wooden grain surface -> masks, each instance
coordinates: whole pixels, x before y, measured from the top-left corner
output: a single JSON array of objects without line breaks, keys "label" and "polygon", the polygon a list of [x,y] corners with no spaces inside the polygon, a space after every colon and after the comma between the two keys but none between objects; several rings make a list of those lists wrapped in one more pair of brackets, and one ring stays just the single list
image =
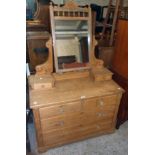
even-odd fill
[{"label": "wooden grain surface", "polygon": [[53,81],[54,81],[54,77],[51,75],[32,75],[28,77],[29,85],[31,88],[35,90],[39,89],[43,89],[52,88],[54,84]]},{"label": "wooden grain surface", "polygon": [[38,148],[38,150],[40,153],[43,152],[47,151],[47,149],[55,147],[61,146],[65,144],[69,144],[73,142],[77,142],[77,141],[86,139],[98,136],[105,134],[109,134],[114,132],[114,128],[106,128],[104,129],[103,129],[97,132],[87,134],[80,136],[76,136],[76,138],[73,137],[73,138],[68,141],[64,140],[59,141],[56,143],[51,143],[49,140],[49,144],[47,144],[43,146]]},{"label": "wooden grain surface", "polygon": [[116,39],[113,59],[112,63],[112,67],[114,71],[118,73],[122,76],[127,79],[128,77],[128,21],[126,20],[119,20],[118,23],[117,33],[118,32]]},{"label": "wooden grain surface", "polygon": [[66,103],[62,105],[58,105],[45,107],[39,109],[40,113],[41,120],[42,119],[44,119],[56,116],[61,116],[63,114],[71,113],[76,112],[80,112],[81,110],[81,105],[80,101],[75,101],[77,102]]},{"label": "wooden grain surface", "polygon": [[64,80],[75,79],[80,78],[89,77],[89,71],[88,70],[84,70],[84,71],[69,72],[61,73],[53,73],[53,75],[56,80],[57,81]]},{"label": "wooden grain surface", "polygon": [[76,127],[68,129],[67,128],[66,133],[64,130],[59,132],[61,134],[56,134],[58,135],[48,133],[43,135],[43,137],[45,145],[51,144],[52,145],[56,143],[62,143],[69,142],[76,139],[81,138],[88,136],[98,133],[102,132],[106,129],[110,128],[111,127],[111,123],[107,121],[107,122],[102,123],[98,124],[92,124],[88,126],[89,125],[86,125],[81,128],[81,126],[74,128]]},{"label": "wooden grain surface", "polygon": [[102,81],[111,80],[112,78],[113,73],[108,70],[109,69],[103,68],[99,68],[93,67],[91,71],[91,75],[94,81],[99,81],[97,82]]},{"label": "wooden grain surface", "polygon": [[91,98],[99,96],[103,96],[118,93],[120,93],[124,90],[120,87],[113,81],[112,80],[103,82],[95,82],[91,80],[93,79],[87,78],[79,78],[81,79],[76,79],[60,81],[57,81],[56,86],[55,88],[44,90],[30,90],[30,107],[33,108],[37,108],[39,107],[52,105],[61,104],[68,102],[77,101],[81,99],[81,98],[88,99],[86,98]]},{"label": "wooden grain surface", "polygon": [[[57,87],[47,90],[40,91],[36,90],[31,90],[30,94],[36,93],[33,97],[35,96],[42,105],[34,106],[34,112],[35,124],[37,131],[37,136],[38,146],[40,151],[44,151],[48,148],[65,144],[75,141],[101,134],[106,133],[110,133],[114,131],[116,120],[117,113],[123,89],[118,86],[114,81],[97,82],[93,82],[91,78],[82,78],[80,79],[75,79],[69,80],[59,81]],[[81,94],[86,93],[82,97]]]},{"label": "wooden grain surface", "polygon": [[38,147],[40,147],[44,145],[43,142],[42,129],[41,130],[40,117],[39,110],[38,109],[34,109],[33,111],[34,119],[35,117],[34,121],[36,130],[36,135]]},{"label": "wooden grain surface", "polygon": [[73,113],[68,115],[64,115],[59,117],[55,117],[43,120],[41,120],[42,131],[46,133],[51,131],[53,132],[55,130],[61,130],[59,129],[65,130],[65,128],[70,127],[75,127],[75,129],[77,125],[82,125],[80,126],[93,124],[97,122],[102,122],[111,121],[111,125],[112,123],[115,107],[110,108],[112,109],[107,109],[102,112],[101,111],[89,112],[81,112],[73,114]]}]

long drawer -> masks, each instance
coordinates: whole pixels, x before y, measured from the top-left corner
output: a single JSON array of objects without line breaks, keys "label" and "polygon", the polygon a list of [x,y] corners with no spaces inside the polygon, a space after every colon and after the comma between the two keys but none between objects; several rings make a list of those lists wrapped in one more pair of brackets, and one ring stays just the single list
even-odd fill
[{"label": "long drawer", "polygon": [[46,119],[55,116],[65,115],[65,114],[78,112],[83,111],[95,111],[93,110],[97,108],[102,109],[106,109],[106,108],[116,104],[116,95],[112,95],[110,96],[100,97],[89,99],[83,99],[75,102],[67,103],[66,104],[53,106],[41,108],[39,110],[41,119]]},{"label": "long drawer", "polygon": [[111,120],[113,119],[114,111],[115,111],[115,107],[114,105],[108,108],[100,109],[94,109],[94,111],[87,111],[72,113],[55,117],[54,117],[47,119],[42,119],[41,121],[42,131],[45,132],[49,131],[50,130],[62,128],[67,127],[71,127],[77,125],[86,125],[92,123],[93,123],[100,120],[100,121]]},{"label": "long drawer", "polygon": [[106,130],[111,128],[112,122],[111,120],[107,120],[109,121],[99,122],[94,123],[96,124],[84,125],[78,125],[74,127],[67,128],[54,130],[53,131],[48,133],[44,133],[43,136],[44,144],[47,145],[53,144],[66,142],[70,142],[70,141],[85,137],[86,136],[91,136],[91,135],[96,133],[103,132]]}]

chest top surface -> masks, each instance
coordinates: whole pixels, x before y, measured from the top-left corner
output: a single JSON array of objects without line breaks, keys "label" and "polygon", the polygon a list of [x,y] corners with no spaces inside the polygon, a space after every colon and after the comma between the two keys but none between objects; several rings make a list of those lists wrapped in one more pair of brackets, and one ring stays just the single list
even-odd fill
[{"label": "chest top surface", "polygon": [[90,98],[103,96],[110,95],[123,92],[123,89],[118,86],[113,80],[101,82],[95,82],[93,81],[89,78],[79,78],[81,79],[77,79],[65,80],[57,82],[56,87],[44,90],[36,90],[30,89],[30,107],[32,108],[36,108],[51,105],[55,105],[59,103],[65,103],[79,100],[84,98],[85,99]]}]

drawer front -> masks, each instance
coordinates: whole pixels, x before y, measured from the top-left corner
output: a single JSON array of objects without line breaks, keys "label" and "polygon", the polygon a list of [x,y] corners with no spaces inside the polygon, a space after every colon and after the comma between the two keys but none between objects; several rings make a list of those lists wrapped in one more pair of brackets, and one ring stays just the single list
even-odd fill
[{"label": "drawer front", "polygon": [[82,119],[81,123],[87,124],[96,122],[97,121],[101,121],[112,120],[114,115],[114,112],[115,108],[112,108],[114,109],[110,111],[108,110],[103,109],[105,110],[97,110],[93,112],[94,111],[85,112],[84,114],[86,119],[83,121]]},{"label": "drawer front", "polygon": [[57,106],[53,106],[42,108],[40,108],[40,118],[42,119],[46,119],[55,116],[64,115],[64,114],[77,112],[84,111],[93,111],[97,108],[98,109],[109,109],[112,107],[110,106],[116,105],[116,95],[112,95],[112,96],[101,97],[92,99],[79,100],[79,101],[69,103],[62,105]]},{"label": "drawer front", "polygon": [[104,97],[89,99],[85,99],[81,101],[77,102],[73,102],[65,105],[59,106],[53,106],[45,108],[41,108],[40,110],[41,124],[42,131],[44,134],[55,131],[55,134],[56,135],[60,136],[60,132],[56,132],[62,130],[63,131],[63,133],[66,128],[76,128],[76,126],[87,126],[87,127],[91,124],[96,124],[96,122],[104,123],[108,122],[112,123],[113,121],[114,115],[116,108],[117,95],[112,95],[112,96],[108,96]]},{"label": "drawer front", "polygon": [[81,120],[85,119],[86,120],[84,113],[80,112],[77,112],[73,114],[68,114],[64,115],[51,118],[47,119],[45,119],[41,120],[42,131],[44,132],[49,131],[55,129],[60,129],[66,127],[74,126],[80,124]]},{"label": "drawer front", "polygon": [[38,111],[40,111],[40,118],[43,119],[49,118],[54,116],[61,115],[68,113],[77,112],[81,110],[81,102],[79,101],[75,102],[69,103],[63,105],[55,106],[53,106],[42,108]]},{"label": "drawer front", "polygon": [[94,109],[108,109],[106,108],[110,109],[112,107],[110,106],[115,106],[117,102],[117,97],[116,95],[112,95],[110,96],[100,97],[96,98],[83,100],[82,105],[83,110],[86,111],[94,111]]},{"label": "drawer front", "polygon": [[111,121],[106,121],[103,123],[98,123],[92,124],[88,126],[89,125],[80,125],[73,127],[61,129],[53,131],[48,133],[44,133],[43,136],[44,144],[47,145],[53,144],[57,144],[61,143],[61,144],[75,140],[73,141],[75,141],[79,139],[92,136],[94,134],[100,133],[101,131],[101,133],[111,128]]}]

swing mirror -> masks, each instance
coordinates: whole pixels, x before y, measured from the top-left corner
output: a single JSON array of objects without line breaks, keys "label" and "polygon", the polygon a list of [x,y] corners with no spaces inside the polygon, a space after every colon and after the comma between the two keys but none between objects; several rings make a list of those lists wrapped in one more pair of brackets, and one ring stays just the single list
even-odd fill
[{"label": "swing mirror", "polygon": [[90,35],[91,31],[90,22],[88,14],[88,8],[81,8],[76,6],[76,8],[72,7],[69,8],[65,6],[63,7],[55,7],[57,8],[52,7],[51,12],[51,20],[52,26],[51,24],[52,32],[53,43],[54,51],[54,55],[56,72],[65,72],[69,71],[85,69],[89,69],[90,53]]}]

